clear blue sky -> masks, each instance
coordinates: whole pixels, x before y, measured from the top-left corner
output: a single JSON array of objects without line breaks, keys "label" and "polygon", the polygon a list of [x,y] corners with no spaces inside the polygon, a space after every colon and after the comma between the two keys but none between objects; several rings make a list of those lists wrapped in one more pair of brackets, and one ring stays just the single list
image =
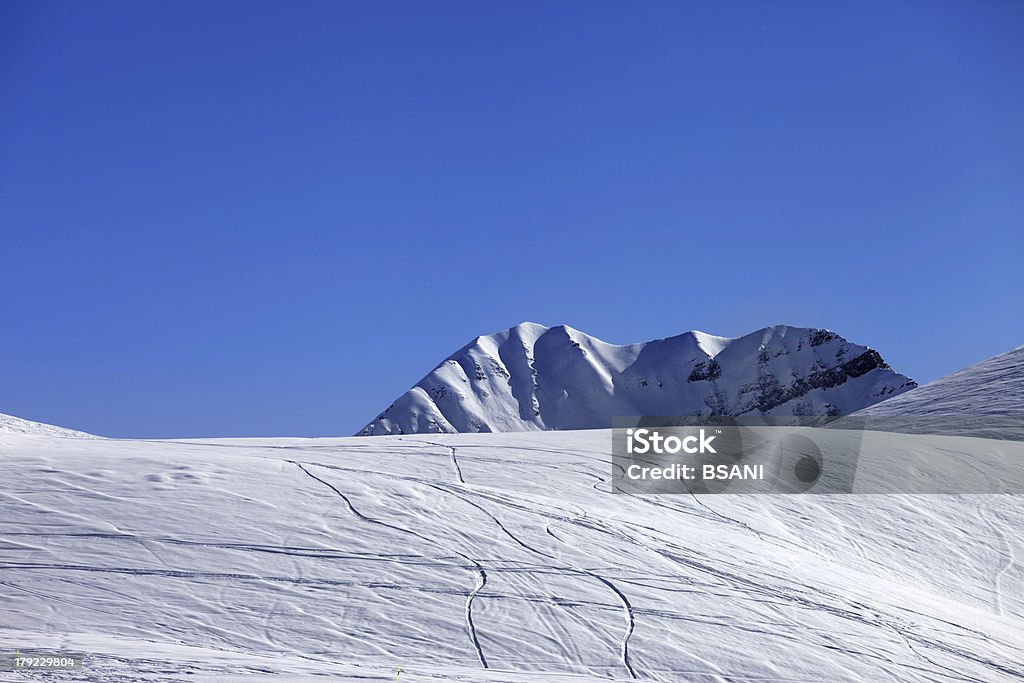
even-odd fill
[{"label": "clear blue sky", "polygon": [[827,327],[875,348],[898,370],[924,382],[1024,342],[1024,39],[1024,4],[1017,2],[588,2],[3,2],[0,17],[0,411],[113,436],[318,435],[353,433],[450,353],[476,336],[526,320],[574,326],[611,342],[633,342],[697,329],[734,336],[774,323]]}]

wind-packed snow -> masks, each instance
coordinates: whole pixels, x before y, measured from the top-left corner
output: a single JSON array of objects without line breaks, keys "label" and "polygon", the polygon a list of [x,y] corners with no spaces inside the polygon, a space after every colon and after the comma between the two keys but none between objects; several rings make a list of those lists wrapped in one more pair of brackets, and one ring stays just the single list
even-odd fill
[{"label": "wind-packed snow", "polygon": [[566,326],[548,327],[524,322],[508,330],[478,338],[448,358],[362,430],[359,435],[473,432],[495,432],[607,428],[615,415],[807,415],[848,414],[917,386],[911,379],[892,370],[873,349],[850,343],[829,330],[774,326],[737,338],[718,337],[702,332],[690,332],[670,338],[622,346],[607,343]]},{"label": "wind-packed snow", "polygon": [[1024,345],[976,364],[863,410],[857,414],[864,415],[893,416],[908,415],[966,415],[973,416],[996,415],[1024,415]]},{"label": "wind-packed snow", "polygon": [[[1024,678],[1024,573],[1015,558],[1024,557],[1024,508],[1019,497],[1004,495],[636,496],[609,494],[609,431],[418,435],[373,438],[180,441],[121,441],[0,434],[0,638],[7,649],[54,648],[87,652],[87,668],[46,680],[254,680],[379,680],[422,681],[900,681],[1012,681]],[[891,437],[923,463],[931,450],[968,457],[979,439],[876,434],[864,441],[885,450]],[[1000,442],[1004,452],[1024,458],[1020,442]]]},{"label": "wind-packed snow", "polygon": [[83,432],[28,420],[0,413],[0,434],[18,434],[84,438],[95,438],[91,435]]}]

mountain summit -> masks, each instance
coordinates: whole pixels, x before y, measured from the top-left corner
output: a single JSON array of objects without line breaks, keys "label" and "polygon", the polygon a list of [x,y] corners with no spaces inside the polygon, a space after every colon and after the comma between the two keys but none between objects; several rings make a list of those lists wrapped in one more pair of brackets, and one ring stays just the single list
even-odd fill
[{"label": "mountain summit", "polygon": [[359,435],[589,429],[610,427],[614,415],[845,415],[916,387],[915,381],[890,369],[874,349],[850,343],[830,330],[778,325],[732,339],[696,331],[643,343],[615,346],[564,325],[552,327],[526,322],[501,332],[477,338],[441,363],[362,430]]}]

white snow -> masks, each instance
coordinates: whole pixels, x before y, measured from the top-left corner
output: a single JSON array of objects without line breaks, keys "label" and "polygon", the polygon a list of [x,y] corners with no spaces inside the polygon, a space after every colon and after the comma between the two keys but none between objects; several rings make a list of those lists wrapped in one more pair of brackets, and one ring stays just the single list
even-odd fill
[{"label": "white snow", "polygon": [[16,434],[71,437],[76,438],[96,438],[84,432],[32,421],[0,413],[0,434]]},{"label": "white snow", "polygon": [[628,345],[609,344],[565,325],[550,328],[525,322],[505,331],[480,337],[453,354],[360,431],[361,435],[470,432],[495,432],[605,428],[616,415],[847,414],[913,388],[916,383],[890,369],[872,349],[850,343],[828,330],[774,326],[737,338],[718,337],[702,332],[691,332],[668,338]]},{"label": "white snow", "polygon": [[897,416],[902,415],[963,415],[974,416],[997,415],[1024,415],[1024,344],[1007,352],[978,363],[905,393],[860,411],[859,415]]},{"label": "white snow", "polygon": [[696,339],[699,346],[710,358],[714,358],[732,342],[735,338],[724,337],[712,335],[701,331],[694,330],[691,333]]},{"label": "white snow", "polygon": [[[417,435],[379,438],[135,441],[0,434],[0,638],[8,649],[61,648],[88,652],[88,668],[47,680],[307,680],[380,680],[421,681],[591,681],[604,679],[674,681],[1011,681],[1024,677],[1024,573],[1015,559],[1024,555],[1022,499],[1009,495],[631,496],[608,493],[610,432],[590,431],[505,434]],[[905,435],[876,435],[866,440],[884,450],[892,437],[923,462],[931,449],[968,457],[979,440],[948,436],[910,442]],[[1024,457],[1020,442],[1001,445]]]}]

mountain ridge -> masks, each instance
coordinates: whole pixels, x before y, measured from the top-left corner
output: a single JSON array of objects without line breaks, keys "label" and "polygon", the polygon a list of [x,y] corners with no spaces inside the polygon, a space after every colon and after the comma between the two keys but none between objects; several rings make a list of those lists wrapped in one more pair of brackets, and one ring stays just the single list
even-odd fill
[{"label": "mountain ridge", "polygon": [[874,349],[849,342],[829,329],[773,325],[739,337],[723,337],[696,330],[655,340],[622,345],[610,344],[566,325],[549,327],[527,321],[502,331],[477,337],[448,357],[361,430],[358,435],[583,429],[609,427],[612,415],[657,415],[661,414],[716,415],[762,414],[785,415],[847,414],[917,386],[912,379],[893,371]]}]

